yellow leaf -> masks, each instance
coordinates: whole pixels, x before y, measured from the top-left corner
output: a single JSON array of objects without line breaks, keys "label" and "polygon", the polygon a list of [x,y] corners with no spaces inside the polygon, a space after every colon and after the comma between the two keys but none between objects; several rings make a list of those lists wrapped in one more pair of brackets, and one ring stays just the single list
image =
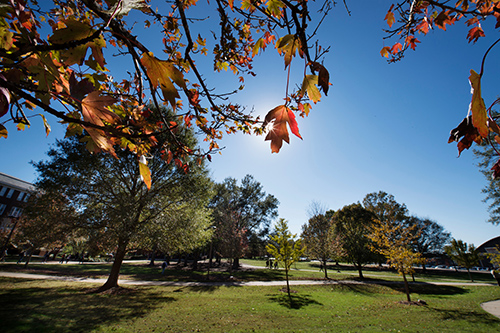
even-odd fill
[{"label": "yellow leaf", "polygon": [[307,91],[308,96],[310,100],[316,103],[320,100],[321,96],[321,94],[318,89],[316,85],[318,84],[318,76],[316,75],[306,75],[304,78],[301,90],[302,94],[303,94]]},{"label": "yellow leaf", "polygon": [[182,88],[186,88],[185,84],[183,74],[174,66],[172,62],[160,60],[155,57],[152,52],[144,53],[141,59],[142,65],[146,68],[148,77],[149,77],[155,90],[159,85],[164,97],[172,106],[175,110],[176,104],[176,98],[180,98],[177,90],[174,86],[173,83]]},{"label": "yellow leaf", "polygon": [[[146,164],[139,161],[139,169],[141,177],[142,181],[143,180],[149,190],[151,187],[151,175],[150,170]],[[141,161],[142,159],[145,163],[145,157],[144,160],[141,156]]]},{"label": "yellow leaf", "polygon": [[1,124],[0,125],[0,138],[5,137],[3,138],[7,138],[8,136],[8,132],[6,128]]},{"label": "yellow leaf", "polygon": [[483,138],[487,137],[489,132],[488,125],[487,113],[484,101],[481,95],[481,76],[471,69],[469,79],[472,90],[472,100],[470,106],[470,110],[472,114],[472,118],[473,124]]}]

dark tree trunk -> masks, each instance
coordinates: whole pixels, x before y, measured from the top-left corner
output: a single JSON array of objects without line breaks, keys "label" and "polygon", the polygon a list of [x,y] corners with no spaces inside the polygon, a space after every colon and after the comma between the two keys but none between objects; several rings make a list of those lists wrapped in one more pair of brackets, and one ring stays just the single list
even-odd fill
[{"label": "dark tree trunk", "polygon": [[324,260],[323,263],[324,273],[325,279],[328,279],[327,268],[327,260]]},{"label": "dark tree trunk", "polygon": [[112,265],[110,274],[105,284],[99,288],[97,292],[102,292],[113,288],[118,287],[118,281],[120,270],[124,257],[126,253],[126,248],[128,244],[128,240],[119,240],[119,244],[116,252],[115,259]]},{"label": "dark tree trunk", "polygon": [[403,275],[405,290],[407,298],[407,301],[410,302],[411,302],[409,286],[408,283],[405,273],[403,271],[402,275]]},{"label": "dark tree trunk", "polygon": [[24,267],[26,268],[28,265],[32,257],[33,251],[31,250],[29,250],[29,254],[26,257],[26,261]]},{"label": "dark tree trunk", "polygon": [[234,258],[233,260],[232,269],[238,269],[240,265],[239,262],[239,258]]},{"label": "dark tree trunk", "polygon": [[155,243],[155,245],[153,247],[151,255],[151,259],[149,265],[150,267],[154,267],[155,263],[155,259],[157,247]]},{"label": "dark tree trunk", "polygon": [[359,277],[359,278],[363,280],[364,278],[362,271],[362,267],[361,264],[354,264],[358,271]]},{"label": "dark tree trunk", "polygon": [[291,302],[291,295],[289,283],[288,270],[288,269],[285,265],[285,271],[287,286],[287,290],[288,296]]}]

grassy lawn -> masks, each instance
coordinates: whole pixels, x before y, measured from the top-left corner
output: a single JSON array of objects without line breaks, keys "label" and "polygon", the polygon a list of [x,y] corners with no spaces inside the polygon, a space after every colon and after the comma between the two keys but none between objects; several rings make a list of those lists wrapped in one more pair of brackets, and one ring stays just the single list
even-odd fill
[{"label": "grassy lawn", "polygon": [[54,281],[37,281],[22,279],[0,278],[0,315],[2,332],[168,332],[194,331],[209,332],[284,331],[288,332],[309,331],[345,332],[349,331],[454,332],[494,332],[500,329],[500,320],[482,310],[479,303],[500,298],[500,288],[472,286],[458,287],[423,285],[413,286],[413,298],[426,300],[428,306],[421,306],[401,304],[405,297],[399,286],[357,285],[295,286],[291,301],[276,287],[131,287],[117,294],[97,294],[89,292],[95,285]]}]

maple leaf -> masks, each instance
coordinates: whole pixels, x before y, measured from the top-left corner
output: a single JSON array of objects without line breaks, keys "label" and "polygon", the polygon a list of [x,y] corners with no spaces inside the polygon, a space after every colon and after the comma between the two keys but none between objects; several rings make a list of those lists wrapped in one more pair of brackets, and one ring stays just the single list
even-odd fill
[{"label": "maple leaf", "polygon": [[173,82],[182,88],[186,88],[183,75],[171,62],[162,60],[155,58],[152,52],[143,53],[141,60],[142,65],[146,68],[148,77],[149,77],[155,89],[160,85],[164,98],[169,102],[174,110],[176,107],[176,98],[180,98],[177,89],[174,87]]},{"label": "maple leaf", "polygon": [[[89,24],[77,20],[71,19],[63,21],[66,27],[55,31],[52,36],[49,37],[49,41],[53,44],[63,44],[84,39],[92,35],[94,31]],[[64,60],[66,66],[70,66],[74,64],[82,65],[88,48],[93,43],[85,43],[87,44],[75,46],[76,47],[61,51],[61,56]]]},{"label": "maple leaf", "polygon": [[384,19],[386,20],[390,28],[394,24],[395,20],[394,13],[392,11],[394,4],[392,4],[386,15]]},{"label": "maple leaf", "polygon": [[381,56],[388,58],[389,58],[389,56],[391,48],[387,46],[386,46],[382,48],[380,52]]},{"label": "maple leaf", "polygon": [[272,127],[264,140],[271,141],[271,149],[273,153],[278,153],[282,146],[283,140],[289,143],[289,136],[287,128],[287,122],[293,134],[302,139],[299,133],[298,125],[297,124],[294,113],[288,108],[284,105],[281,105],[268,112],[265,118],[264,122],[262,126],[265,127],[272,122]]},{"label": "maple leaf", "polygon": [[93,91],[84,98],[81,103],[82,109],[82,114],[85,121],[101,126],[104,125],[103,120],[107,121],[107,122],[112,124],[116,123],[120,120],[119,116],[114,113],[107,108],[116,102],[116,99],[110,96],[101,96],[99,91]]},{"label": "maple leaf", "polygon": [[472,120],[472,116],[467,116],[469,117],[464,118],[460,124],[454,129],[450,131],[450,136],[448,142],[449,143],[454,141],[458,142],[457,147],[459,151],[459,156],[464,149],[469,149],[474,141],[478,144],[480,144],[482,140],[481,136],[480,136],[476,127],[474,127]]},{"label": "maple leaf", "polygon": [[300,40],[293,35],[294,34],[289,34],[279,39],[276,44],[276,47],[281,56],[282,55],[284,54],[285,62],[285,68],[287,68],[295,54],[298,49],[300,50]]},{"label": "maple leaf", "polygon": [[485,37],[485,34],[483,30],[480,26],[470,29],[467,36],[469,43],[471,42],[475,43],[480,37]]},{"label": "maple leaf", "polygon": [[480,135],[484,138],[486,138],[489,132],[487,123],[488,125],[487,113],[484,101],[481,95],[481,76],[473,70],[470,71],[469,81],[471,86],[472,94],[472,100],[470,106],[470,111],[472,114],[472,123],[477,129]]},{"label": "maple leaf", "polygon": [[329,81],[329,73],[326,68],[322,65],[316,62],[312,62],[312,67],[314,72],[318,72],[318,83],[317,83],[321,88],[325,94],[326,97],[329,89],[330,82]]},{"label": "maple leaf", "polygon": [[318,85],[318,76],[314,75],[305,75],[302,85],[301,91],[302,95],[307,91],[308,96],[310,100],[316,103],[320,100],[321,96],[319,90],[316,86],[317,83]]}]

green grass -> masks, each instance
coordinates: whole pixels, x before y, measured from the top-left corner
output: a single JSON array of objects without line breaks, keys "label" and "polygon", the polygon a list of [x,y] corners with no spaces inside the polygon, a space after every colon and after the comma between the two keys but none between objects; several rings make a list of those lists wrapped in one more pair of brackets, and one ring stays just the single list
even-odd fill
[{"label": "green grass", "polygon": [[471,286],[461,287],[422,285],[412,286],[414,299],[424,299],[429,305],[421,306],[402,304],[405,296],[399,286],[357,285],[293,286],[292,302],[276,287],[131,287],[115,295],[90,293],[91,289],[97,285],[51,281],[39,281],[5,278],[0,278],[0,315],[2,332],[177,332],[185,331],[220,332],[274,331],[293,332],[303,331],[310,332],[384,331],[419,332],[495,332],[500,328],[500,320],[482,310],[479,303],[500,298],[500,288]]}]

